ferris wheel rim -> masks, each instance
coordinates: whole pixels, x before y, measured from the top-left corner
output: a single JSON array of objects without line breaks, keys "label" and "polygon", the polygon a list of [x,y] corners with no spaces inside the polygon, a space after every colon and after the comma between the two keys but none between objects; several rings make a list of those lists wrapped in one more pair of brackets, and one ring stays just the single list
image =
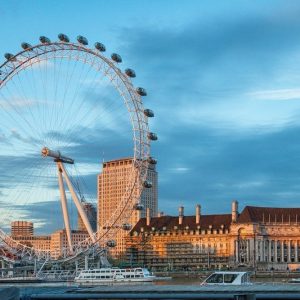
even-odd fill
[{"label": "ferris wheel rim", "polygon": [[[16,74],[27,68],[26,63],[37,57],[44,55],[46,53],[58,51],[81,51],[97,57],[106,63],[115,73],[122,82],[124,86],[128,91],[131,97],[132,102],[134,103],[135,111],[138,117],[143,115],[143,121],[138,118],[137,123],[140,129],[136,130],[132,120],[131,121],[134,138],[133,140],[134,144],[134,151],[133,162],[135,167],[138,166],[141,173],[136,174],[137,179],[134,181],[140,185],[141,185],[146,176],[148,163],[147,159],[150,155],[150,142],[148,138],[149,129],[147,121],[141,108],[143,108],[141,98],[137,93],[128,77],[119,69],[113,61],[98,52],[79,43],[66,42],[51,42],[46,44],[42,43],[37,44],[29,49],[20,51],[10,60],[5,61],[0,67],[0,89]],[[22,251],[25,249],[31,256],[35,254],[39,255],[43,255],[44,250],[37,250],[22,244],[10,238],[13,242],[17,244],[17,248],[23,247]],[[138,139],[135,137],[136,131],[141,134],[142,131],[144,140],[142,138]],[[140,151],[140,155],[137,160],[136,153]],[[118,220],[119,217],[114,219],[113,226]],[[120,213],[121,214],[126,207],[127,202]],[[136,146],[137,141],[139,141],[141,145]],[[143,179],[137,182],[141,177],[140,174],[142,174]],[[0,229],[2,235],[6,233]],[[126,104],[124,97],[120,95],[125,103]],[[109,232],[113,227],[112,225],[108,230]],[[51,48],[48,52],[44,50]],[[34,56],[30,56],[30,54],[37,54]],[[35,53],[36,49],[40,52]],[[18,60],[21,56],[22,60]],[[129,114],[131,113],[127,107]],[[100,242],[98,238],[96,242]],[[135,184],[132,188],[132,191],[135,186]],[[144,156],[140,156],[144,153]]]}]

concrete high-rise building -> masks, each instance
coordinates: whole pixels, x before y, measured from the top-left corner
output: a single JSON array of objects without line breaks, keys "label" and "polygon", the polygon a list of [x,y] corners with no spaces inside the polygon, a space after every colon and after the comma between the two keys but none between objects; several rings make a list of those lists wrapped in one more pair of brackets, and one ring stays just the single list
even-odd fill
[{"label": "concrete high-rise building", "polygon": [[[93,231],[96,232],[97,230],[97,212],[95,207],[92,203],[86,202],[81,202],[81,203],[89,221]],[[77,226],[79,231],[86,231],[86,229],[82,219],[80,215],[78,213],[78,219]]]},{"label": "concrete high-rise building", "polygon": [[[114,160],[103,163],[103,168],[102,172],[98,177],[98,231],[104,226],[106,221],[112,216],[121,200],[126,190],[130,176],[134,172],[133,159],[131,158],[126,158],[122,159]],[[141,211],[133,211],[130,222],[133,227],[136,224],[140,218],[146,216],[146,208],[150,208],[150,216],[157,216],[158,204],[157,179],[157,173],[155,168],[155,164],[149,164],[147,179],[148,181],[152,182],[152,187],[143,190],[140,201],[144,206],[145,209]],[[125,242],[124,237],[129,233],[121,229],[117,234],[115,238],[117,245],[111,252],[114,257],[125,251]]]},{"label": "concrete high-rise building", "polygon": [[34,233],[33,227],[33,223],[28,221],[14,221],[12,222],[11,223],[11,235],[12,237],[21,236],[33,236],[33,231]]}]

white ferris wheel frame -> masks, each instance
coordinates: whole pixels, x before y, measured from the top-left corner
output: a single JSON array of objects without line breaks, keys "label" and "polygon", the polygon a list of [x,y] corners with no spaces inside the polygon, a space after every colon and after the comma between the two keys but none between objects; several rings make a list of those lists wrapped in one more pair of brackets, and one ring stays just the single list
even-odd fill
[{"label": "white ferris wheel frame", "polygon": [[[57,42],[41,43],[20,52],[9,59],[0,66],[0,90],[6,85],[6,83],[16,75],[30,66],[43,61],[55,58],[60,58],[76,60],[89,65],[107,77],[123,99],[129,113],[133,134],[133,167],[128,181],[129,183],[123,196],[117,208],[101,230],[97,231],[94,240],[90,237],[79,244],[74,246],[72,250],[67,249],[63,249],[63,255],[62,259],[70,259],[87,251],[96,244],[103,247],[110,238],[121,228],[120,224],[125,223],[130,217],[132,213],[134,204],[139,203],[141,193],[143,188],[143,184],[146,180],[150,154],[150,142],[149,135],[148,118],[145,114],[141,95],[137,92],[132,83],[131,79],[118,68],[117,63],[101,54],[98,50],[91,49],[80,43],[75,43],[63,41],[55,41]],[[12,238],[0,228],[0,239],[2,246],[17,257],[26,258],[30,260],[34,258],[41,260],[50,260],[51,256],[50,252],[37,249],[27,246]]]}]

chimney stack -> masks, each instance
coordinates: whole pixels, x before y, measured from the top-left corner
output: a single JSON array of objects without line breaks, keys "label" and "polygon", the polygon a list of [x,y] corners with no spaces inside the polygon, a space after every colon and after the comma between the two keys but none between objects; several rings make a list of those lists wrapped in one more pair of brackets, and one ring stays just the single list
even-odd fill
[{"label": "chimney stack", "polygon": [[151,216],[150,212],[150,208],[148,206],[146,209],[146,225],[149,226],[150,226]]},{"label": "chimney stack", "polygon": [[183,221],[184,212],[184,208],[185,207],[181,206],[179,208],[179,225],[182,225]]},{"label": "chimney stack", "polygon": [[238,214],[238,201],[234,200],[232,202],[232,222],[235,222],[233,223],[237,222]]},{"label": "chimney stack", "polygon": [[196,206],[196,224],[200,224],[201,212],[201,207],[198,203]]}]

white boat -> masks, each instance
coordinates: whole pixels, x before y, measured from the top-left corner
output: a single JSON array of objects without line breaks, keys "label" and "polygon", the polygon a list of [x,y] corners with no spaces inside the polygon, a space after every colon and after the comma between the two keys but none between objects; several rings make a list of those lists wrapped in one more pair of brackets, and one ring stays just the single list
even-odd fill
[{"label": "white boat", "polygon": [[250,274],[249,272],[227,271],[217,271],[219,272],[215,272],[212,274],[201,283],[203,285],[249,285],[251,284],[250,279]]},{"label": "white boat", "polygon": [[300,282],[300,278],[290,278],[292,279],[288,280],[288,283],[295,283],[299,284]]},{"label": "white boat", "polygon": [[123,282],[152,282],[156,277],[151,274],[148,269],[144,268],[121,269],[117,268],[100,268],[102,269],[82,270],[79,275],[75,277],[75,282],[81,284],[101,284]]}]

